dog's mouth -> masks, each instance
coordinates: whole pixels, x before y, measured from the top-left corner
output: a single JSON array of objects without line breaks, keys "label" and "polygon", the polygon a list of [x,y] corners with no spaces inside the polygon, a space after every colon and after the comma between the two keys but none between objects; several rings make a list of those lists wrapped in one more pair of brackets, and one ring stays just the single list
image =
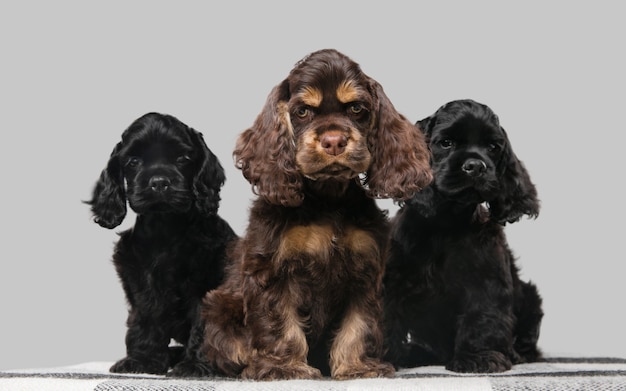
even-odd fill
[{"label": "dog's mouth", "polygon": [[350,180],[367,171],[370,165],[371,157],[367,148],[362,148],[358,146],[351,148],[345,152],[336,156],[332,156],[320,151],[306,149],[298,153],[296,157],[296,162],[301,173],[306,177],[313,180],[323,180],[327,179],[344,180]]},{"label": "dog's mouth", "polygon": [[356,171],[352,167],[339,163],[333,163],[329,165],[322,168],[317,171],[313,172],[303,172],[306,177],[313,180],[325,180],[332,179],[349,180],[355,178],[361,173]]},{"label": "dog's mouth", "polygon": [[156,192],[150,189],[134,194],[129,194],[128,198],[130,207],[138,214],[176,212],[184,212],[190,209],[191,205],[191,200],[187,191],[171,189],[166,192]]},{"label": "dog's mouth", "polygon": [[492,173],[486,172],[481,175],[471,176],[460,170],[440,169],[435,171],[435,183],[440,192],[456,197],[468,198],[476,202],[485,202],[493,199],[499,190],[498,180]]},{"label": "dog's mouth", "polygon": [[491,200],[495,197],[497,190],[496,183],[485,178],[459,178],[455,179],[449,178],[440,178],[435,175],[435,182],[439,191],[454,197],[470,200],[473,202],[487,202]]}]

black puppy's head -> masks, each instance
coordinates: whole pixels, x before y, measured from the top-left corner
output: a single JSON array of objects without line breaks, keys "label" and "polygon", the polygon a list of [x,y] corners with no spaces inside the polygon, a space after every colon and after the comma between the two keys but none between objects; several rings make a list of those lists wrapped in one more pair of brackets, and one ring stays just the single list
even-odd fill
[{"label": "black puppy's head", "polygon": [[487,106],[471,100],[455,100],[444,105],[432,115],[416,123],[426,135],[432,155],[431,162],[434,178],[433,186],[441,193],[461,203],[474,204],[485,202],[489,204],[491,218],[501,223],[518,221],[524,214],[535,218],[539,212],[539,203],[536,190],[523,164],[516,156],[512,149],[505,131],[501,126],[497,115]]},{"label": "black puppy's head", "polygon": [[220,200],[219,191],[225,180],[224,171],[216,156],[209,150],[200,133],[184,124],[173,116],[156,113],[148,113],[135,121],[123,132],[122,139],[114,148],[106,167],[102,172],[94,188],[92,199],[86,203],[90,204],[96,223],[107,228],[113,228],[121,224],[126,214],[126,201],[137,214],[183,212],[196,208],[201,213],[212,214],[216,213]]}]

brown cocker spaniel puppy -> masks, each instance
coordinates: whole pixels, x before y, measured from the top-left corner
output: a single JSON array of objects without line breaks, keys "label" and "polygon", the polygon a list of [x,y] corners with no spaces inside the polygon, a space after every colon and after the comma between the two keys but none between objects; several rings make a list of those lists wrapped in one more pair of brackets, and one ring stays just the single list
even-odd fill
[{"label": "brown cocker spaniel puppy", "polygon": [[433,183],[406,202],[394,218],[389,261],[384,281],[385,297],[387,358],[398,367],[411,367],[419,365],[444,365],[451,370],[461,372],[500,372],[508,369],[515,363],[535,361],[541,357],[537,345],[542,316],[541,299],[534,284],[520,280],[514,256],[507,243],[503,225],[517,221],[524,215],[535,217],[540,213],[536,189],[524,166],[514,153],[508,138],[497,117],[489,107],[471,100],[457,100],[444,105],[433,115],[417,123],[425,133],[431,150],[434,179]]},{"label": "brown cocker spaniel puppy", "polygon": [[198,351],[173,371],[175,375],[208,375],[217,373],[257,380],[316,378],[328,373],[335,379],[388,376],[395,372],[391,365],[381,361],[383,343],[381,289],[388,235],[387,215],[377,207],[374,197],[406,199],[430,182],[429,155],[422,135],[416,127],[396,111],[378,83],[362,72],[358,64],[335,50],[321,50],[311,54],[298,63],[285,80],[272,90],[262,111],[252,126],[240,135],[234,153],[237,165],[258,195],[250,210],[249,225],[235,252],[234,263],[221,287],[207,294],[202,312],[205,322],[204,330],[197,335]]}]

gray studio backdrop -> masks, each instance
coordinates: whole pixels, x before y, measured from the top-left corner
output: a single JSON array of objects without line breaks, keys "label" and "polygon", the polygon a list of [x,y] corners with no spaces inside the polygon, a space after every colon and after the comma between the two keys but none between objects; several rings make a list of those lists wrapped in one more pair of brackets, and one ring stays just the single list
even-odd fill
[{"label": "gray studio backdrop", "polygon": [[[2,232],[0,274],[0,369],[59,366],[91,361],[112,361],[124,356],[126,303],[110,259],[116,232],[131,226],[134,216],[130,214],[119,229],[106,230],[93,223],[84,204],[122,131],[136,118],[149,111],[168,112],[200,131],[227,171],[220,212],[241,235],[245,230],[251,190],[230,157],[238,134],[253,123],[272,87],[283,80],[296,61],[312,51],[329,47],[337,48],[361,64],[363,70],[382,84],[396,108],[414,122],[432,113],[442,104],[452,99],[471,98],[489,105],[500,117],[519,158],[525,162],[543,203],[538,220],[523,220],[506,228],[511,246],[518,258],[523,278],[534,280],[544,298],[545,317],[539,344],[548,355],[626,357],[626,340],[623,336],[624,262],[623,150],[624,72],[623,41],[626,31],[616,2],[473,2],[275,2],[160,2],[7,1],[0,4],[0,124],[2,131],[0,160]],[[393,215],[397,207],[390,201],[380,201]]]}]

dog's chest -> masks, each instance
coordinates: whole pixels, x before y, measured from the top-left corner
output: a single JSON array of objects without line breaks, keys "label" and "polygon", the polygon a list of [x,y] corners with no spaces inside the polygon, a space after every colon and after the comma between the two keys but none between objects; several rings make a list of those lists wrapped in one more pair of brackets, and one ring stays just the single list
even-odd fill
[{"label": "dog's chest", "polygon": [[189,240],[185,241],[178,238],[171,238],[167,240],[158,240],[152,236],[137,235],[136,232],[129,231],[124,233],[117,247],[113,259],[120,277],[132,291],[134,295],[145,295],[163,301],[176,301],[181,297],[197,294],[195,285],[204,285],[210,276],[209,271],[197,266],[207,264],[197,260],[205,258],[209,255],[199,243]]},{"label": "dog's chest", "polygon": [[289,300],[298,308],[298,312],[310,319],[308,334],[312,341],[317,340],[330,325],[337,321],[337,316],[343,311],[350,300],[354,299],[355,292],[362,292],[365,288],[369,293],[375,292],[382,277],[383,267],[380,245],[377,241],[374,233],[352,225],[338,226],[334,224],[310,224],[294,226],[283,232],[278,249],[272,259],[274,271],[280,280],[283,287],[283,294],[289,295]]},{"label": "dog's chest", "polygon": [[274,265],[280,271],[299,276],[299,279],[309,280],[313,287],[321,289],[335,288],[344,286],[358,274],[364,273],[364,270],[372,270],[372,266],[381,262],[379,243],[372,233],[352,225],[337,226],[330,224],[311,224],[294,226],[284,231],[281,237],[280,243],[273,259]]}]

